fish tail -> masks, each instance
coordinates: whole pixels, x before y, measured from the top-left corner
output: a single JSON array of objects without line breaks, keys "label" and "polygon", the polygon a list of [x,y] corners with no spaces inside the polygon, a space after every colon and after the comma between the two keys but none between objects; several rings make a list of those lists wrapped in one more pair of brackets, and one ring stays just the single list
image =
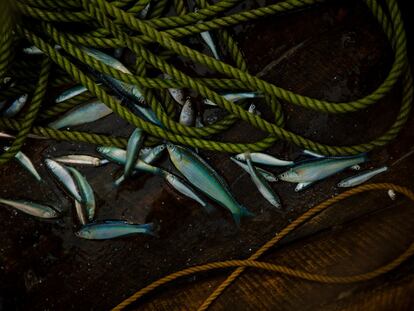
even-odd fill
[{"label": "fish tail", "polygon": [[143,224],[137,225],[140,227],[138,228],[144,229],[146,234],[156,237],[159,237],[158,233],[160,229],[160,227],[159,226],[154,224],[155,223],[145,223],[147,224]]},{"label": "fish tail", "polygon": [[247,209],[247,208],[241,205],[239,205],[239,210],[237,211],[238,212],[232,213],[233,218],[235,222],[238,227],[240,226],[240,221],[241,217],[251,217],[255,216],[255,214]]}]

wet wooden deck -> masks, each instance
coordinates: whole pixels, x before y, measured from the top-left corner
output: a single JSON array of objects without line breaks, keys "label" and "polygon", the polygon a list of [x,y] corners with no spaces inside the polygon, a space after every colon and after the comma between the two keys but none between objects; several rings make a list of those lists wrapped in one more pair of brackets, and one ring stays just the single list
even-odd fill
[{"label": "wet wooden deck", "polygon": [[[351,172],[343,172],[301,193],[295,193],[293,185],[285,183],[273,184],[283,201],[284,212],[276,211],[262,199],[248,177],[223,154],[202,152],[203,156],[226,178],[237,198],[258,215],[254,218],[244,220],[239,231],[233,224],[228,214],[220,208],[209,216],[196,204],[179,196],[158,178],[144,175],[128,181],[115,191],[112,186],[113,177],[121,170],[115,164],[100,168],[81,168],[95,190],[99,207],[97,219],[125,219],[135,222],[156,221],[161,225],[160,238],[136,237],[101,242],[80,240],[73,235],[76,228],[72,203],[57,187],[41,163],[44,157],[76,152],[94,153],[93,145],[32,141],[23,149],[33,160],[47,183],[38,184],[14,162],[0,167],[0,196],[46,201],[66,211],[62,220],[56,223],[42,222],[1,207],[2,229],[0,233],[0,310],[107,310],[143,286],[167,274],[193,265],[220,260],[246,258],[275,233],[310,207],[340,192],[334,185]],[[392,53],[382,33],[365,7],[358,1],[335,1],[305,11],[280,17],[273,17],[237,28],[237,38],[248,60],[249,70],[278,85],[302,94],[334,101],[349,101],[370,93],[386,76],[392,60]],[[312,221],[263,258],[268,261],[314,272],[338,275],[348,275],[372,270],[398,256],[414,238],[414,211],[412,204],[400,197],[392,202],[383,191],[360,195],[336,206]],[[414,259],[410,259],[392,272],[371,281],[347,285],[325,285],[258,271],[250,270],[226,291],[213,306],[212,310],[414,310]],[[367,141],[381,133],[391,124],[399,106],[400,92],[399,87],[377,105],[355,114],[332,116],[286,105],[287,127],[299,133],[326,143],[350,144]],[[228,273],[215,272],[181,280],[148,297],[139,305],[133,305],[130,309],[149,310],[179,310],[196,308]],[[364,168],[390,164],[414,146],[414,121],[412,117],[397,140],[385,148],[372,153],[370,162]],[[392,182],[413,188],[414,158],[409,158],[386,173],[375,178],[375,182]],[[258,139],[262,134],[240,123],[221,137],[226,140],[243,140],[249,132],[249,139]],[[94,131],[107,132],[116,125],[118,134],[127,135],[132,129],[116,118],[112,117],[95,124]],[[280,141],[269,152],[289,159],[297,156],[300,150]],[[258,101],[258,109],[266,113],[265,107]],[[165,158],[162,166],[171,167]]]}]

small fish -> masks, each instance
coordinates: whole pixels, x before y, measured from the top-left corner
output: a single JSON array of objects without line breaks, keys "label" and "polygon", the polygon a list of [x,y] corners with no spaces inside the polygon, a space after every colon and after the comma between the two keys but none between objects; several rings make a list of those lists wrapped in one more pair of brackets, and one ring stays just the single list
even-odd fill
[{"label": "small fish", "polygon": [[3,138],[9,139],[14,138],[16,137],[14,136],[1,131],[0,133],[0,137]]},{"label": "small fish", "polygon": [[[16,153],[15,158],[23,168],[25,168],[36,180],[40,182],[42,179],[38,172],[31,161],[29,157],[28,157],[22,152],[20,151]],[[4,151],[5,149],[6,151],[11,147],[4,147]]]},{"label": "small fish", "polygon": [[195,125],[197,128],[201,128],[205,126],[203,122],[203,117],[199,115],[198,115],[195,120]]},{"label": "small fish", "polygon": [[99,101],[94,102],[82,105],[71,110],[55,121],[49,123],[49,127],[55,129],[59,129],[83,124],[95,121],[107,116],[112,113],[111,109],[103,103]]},{"label": "small fish", "polygon": [[22,109],[26,103],[28,99],[28,94],[23,94],[10,105],[5,111],[0,114],[3,116],[9,118],[11,118],[17,115]]},{"label": "small fish", "polygon": [[92,221],[94,217],[96,208],[96,205],[94,193],[92,188],[87,180],[79,171],[72,167],[68,167],[68,169],[72,175],[76,183],[83,201],[82,205],[84,205],[87,213],[88,219],[90,221]]},{"label": "small fish", "polygon": [[52,159],[60,163],[76,165],[82,165],[93,166],[98,167],[106,164],[110,161],[106,159],[102,159],[95,157],[87,155],[66,155],[64,156],[57,157]]},{"label": "small fish", "polygon": [[[23,52],[24,54],[33,55],[41,55],[45,53],[37,47],[35,46],[31,46],[29,47],[23,48]],[[56,45],[54,47],[55,50],[60,50],[62,46]]]},{"label": "small fish", "polygon": [[75,86],[70,88],[62,92],[55,100],[56,103],[60,103],[65,101],[69,99],[77,96],[89,90],[84,86],[82,85],[77,85]]},{"label": "small fish", "polygon": [[78,190],[74,180],[70,173],[65,166],[62,165],[57,162],[50,159],[46,159],[45,162],[46,166],[48,167],[51,172],[59,182],[59,183],[67,192],[71,197],[81,203],[84,203],[82,198]]},{"label": "small fish", "polygon": [[[270,166],[289,166],[294,164],[294,162],[292,161],[281,160],[270,155],[262,153],[252,153],[250,154],[251,158],[251,161],[255,163]],[[235,156],[235,160],[236,159],[240,161],[246,161],[245,153],[244,155],[243,153]]]},{"label": "small fish", "polygon": [[16,200],[0,199],[0,203],[17,209],[27,214],[37,217],[41,218],[50,219],[59,217],[59,213],[54,209],[46,205],[41,204],[23,200]]},{"label": "small fish", "polygon": [[303,163],[298,165],[279,175],[279,179],[289,182],[300,183],[311,182],[323,179],[328,177],[345,169],[354,165],[362,163],[368,160],[365,155],[359,155],[361,156],[350,157],[342,159],[326,158],[322,158],[311,161],[306,161]]},{"label": "small fish", "polygon": [[151,164],[156,161],[162,156],[163,152],[166,148],[167,147],[163,144],[161,145],[159,145],[153,148],[148,148],[151,150],[148,152],[140,153],[139,158],[146,163]]},{"label": "small fish", "polygon": [[[15,136],[4,132],[0,131],[0,138],[4,138],[8,139],[15,138]],[[43,139],[48,139],[48,138],[40,136],[33,134],[29,134],[28,137],[31,138],[36,139],[40,139],[45,140]]]},{"label": "small fish", "polygon": [[154,111],[151,109],[135,104],[135,106],[140,115],[141,116],[147,121],[148,121],[161,127],[163,127],[162,123],[160,121],[157,117]]},{"label": "small fish", "polygon": [[[276,176],[272,173],[261,168],[257,167],[255,167],[255,168],[259,174],[260,174],[269,182],[275,182],[278,180]],[[232,161],[242,168],[247,172],[250,174],[250,171],[248,165],[243,162],[237,160],[237,159],[230,157],[231,162]]]},{"label": "small fish", "polygon": [[[231,102],[236,102],[243,99],[249,99],[262,97],[264,96],[257,92],[241,92],[235,93],[230,92],[226,93],[221,93],[220,95],[224,97],[227,100]],[[212,106],[217,106],[215,103],[208,99],[204,99],[203,102],[204,104]]]},{"label": "small fish", "polygon": [[[112,161],[120,165],[125,165],[126,159],[126,151],[122,149],[114,147],[104,147],[102,146],[97,148],[97,151],[103,155],[105,157],[111,161]],[[139,158],[135,164],[134,170],[144,171],[145,172],[159,175],[161,172],[160,168],[158,168],[148,164],[140,159]]]},{"label": "small fish", "polygon": [[120,185],[120,183],[124,181],[131,173],[134,167],[134,165],[137,161],[139,156],[139,152],[144,140],[143,130],[136,128],[131,135],[128,141],[126,153],[126,158],[123,175],[118,179],[115,181],[115,185]]},{"label": "small fish", "polygon": [[255,168],[252,164],[252,163],[249,152],[245,154],[247,164],[248,166],[250,175],[252,180],[261,194],[269,203],[277,208],[281,208],[281,205],[279,197],[273,190],[265,179]]},{"label": "small fish", "polygon": [[371,170],[363,171],[358,174],[355,175],[347,178],[338,183],[338,187],[353,187],[361,184],[379,174],[388,171],[388,166],[384,166],[379,168]]},{"label": "small fish", "polygon": [[248,109],[248,112],[253,114],[256,115],[260,116],[261,114],[261,113],[257,108],[255,104],[251,104]]},{"label": "small fish", "polygon": [[194,200],[200,204],[208,213],[211,213],[213,209],[209,204],[198,195],[192,187],[191,187],[183,180],[177,176],[170,173],[166,171],[163,171],[162,176],[163,174],[164,179],[175,189],[182,194]]},{"label": "small fish", "polygon": [[[168,88],[168,91],[169,93],[178,104],[182,106],[184,105],[186,100],[185,97],[184,92],[182,89]],[[167,74],[165,74],[163,75],[164,79],[171,80],[172,78]]]},{"label": "small fish", "polygon": [[298,183],[295,188],[295,192],[299,192],[306,189],[311,186],[311,185],[315,183],[313,182],[305,182],[301,183]]},{"label": "small fish", "polygon": [[247,210],[245,207],[238,203],[231,193],[227,184],[200,156],[188,149],[183,147],[170,144],[166,145],[171,160],[174,165],[184,176],[191,184],[224,207],[230,211],[236,224],[239,225],[241,216],[253,216],[254,214]]},{"label": "small fish", "polygon": [[[307,155],[316,158],[324,158],[341,159],[345,159],[355,157],[356,155],[335,156],[327,156],[308,150],[304,149],[302,153],[303,155]],[[353,169],[357,170],[361,168],[357,165],[354,166],[350,168]]]},{"label": "small fish", "polygon": [[140,19],[144,19],[146,18],[150,8],[150,3],[148,3],[144,9],[138,14],[138,16]]},{"label": "small fish", "polygon": [[183,107],[182,108],[179,118],[179,123],[182,124],[186,126],[193,126],[195,122],[195,113],[191,98],[187,98],[187,99]]},{"label": "small fish", "polygon": [[[209,48],[213,55],[217,60],[220,60],[220,57],[213,39],[209,31],[203,31],[205,32],[201,32],[200,35]],[[199,11],[198,10],[196,7],[195,12]]]},{"label": "small fish", "polygon": [[397,195],[396,194],[394,190],[390,189],[387,191],[387,193],[391,200],[395,200]]},{"label": "small fish", "polygon": [[155,235],[154,231],[154,227],[152,223],[142,224],[131,224],[124,221],[105,221],[101,223],[94,223],[88,224],[84,226],[77,232],[76,231],[76,236],[86,239],[95,240],[102,240],[133,235],[138,234],[142,234]]}]

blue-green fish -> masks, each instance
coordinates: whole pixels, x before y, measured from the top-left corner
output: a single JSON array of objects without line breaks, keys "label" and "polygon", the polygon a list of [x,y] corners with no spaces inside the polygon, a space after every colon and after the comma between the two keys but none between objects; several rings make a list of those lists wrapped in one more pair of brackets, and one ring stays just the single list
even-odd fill
[{"label": "blue-green fish", "polygon": [[81,85],[77,85],[75,86],[70,88],[64,91],[59,95],[57,97],[55,100],[56,103],[60,103],[65,101],[69,99],[77,96],[87,91],[88,90],[85,86]]},{"label": "blue-green fish", "polygon": [[311,186],[311,185],[315,183],[316,182],[306,182],[302,183],[298,183],[295,188],[295,192],[299,192],[306,189]]},{"label": "blue-green fish", "polygon": [[[36,180],[41,181],[42,179],[40,175],[34,166],[29,157],[28,157],[22,152],[20,151],[16,153],[15,158],[21,166],[27,170]],[[11,147],[4,147],[4,151],[5,149],[6,151]]]},{"label": "blue-green fish", "polygon": [[28,94],[23,94],[12,103],[1,115],[8,118],[11,118],[15,116],[22,110],[28,99]]},{"label": "blue-green fish", "polygon": [[49,123],[49,127],[55,129],[59,129],[83,124],[96,121],[107,116],[113,112],[107,105],[99,101],[86,104],[77,107],[71,110],[55,121]]},{"label": "blue-green fish", "polygon": [[144,139],[143,131],[141,129],[137,128],[136,128],[130,136],[129,140],[128,141],[126,153],[126,159],[124,169],[124,173],[116,182],[115,180],[115,185],[118,185],[122,182],[129,176],[130,176],[135,164],[137,161],[139,156],[139,152],[143,143]]},{"label": "blue-green fish", "polygon": [[226,208],[232,213],[235,223],[239,225],[241,216],[253,216],[254,214],[247,210],[244,206],[240,205],[232,195],[227,184],[204,160],[195,153],[190,150],[183,147],[170,144],[166,145],[171,160],[174,165],[184,176],[190,183],[211,198]]},{"label": "blue-green fish", "polygon": [[317,159],[313,161],[307,161],[304,163],[298,165],[279,175],[279,179],[284,181],[298,183],[312,182],[326,178],[347,168],[361,163],[365,162],[367,159],[365,155],[359,155],[361,156],[350,157],[342,159],[329,158],[325,158]]},{"label": "blue-green fish", "polygon": [[18,200],[0,199],[0,203],[14,208],[19,210],[25,213],[36,217],[50,219],[59,217],[59,213],[54,209],[46,205],[41,204],[33,202],[22,200]]},{"label": "blue-green fish", "polygon": [[101,223],[93,223],[83,226],[80,230],[76,232],[76,236],[86,239],[95,240],[102,240],[115,238],[133,235],[138,234],[145,234],[155,236],[153,223],[141,224],[131,224],[125,221],[105,221]]},{"label": "blue-green fish", "polygon": [[65,155],[63,156],[53,158],[53,160],[63,164],[80,165],[93,166],[98,167],[106,164],[110,161],[106,159],[102,159],[95,157],[87,155]]},{"label": "blue-green fish", "polygon": [[[258,171],[259,175],[260,174],[269,182],[275,182],[278,180],[276,176],[272,173],[261,168],[257,167],[254,168]],[[239,166],[248,173],[250,174],[250,171],[248,165],[243,162],[237,160],[237,159],[230,157],[231,162],[232,161]]]},{"label": "blue-green fish", "polygon": [[281,208],[281,205],[279,197],[270,186],[265,179],[255,168],[252,164],[249,153],[246,153],[246,161],[250,172],[249,172],[252,179],[252,180],[262,195],[269,203],[277,208]]},{"label": "blue-green fish", "polygon": [[177,176],[166,171],[163,171],[162,175],[163,175],[164,179],[175,189],[182,194],[196,201],[197,202],[209,213],[212,211],[212,207],[202,198],[198,195],[192,187],[191,187],[183,180]]},{"label": "blue-green fish", "polygon": [[[106,147],[102,146],[97,148],[97,151],[100,153],[105,157],[111,161],[112,161],[120,165],[125,165],[126,159],[126,151],[122,149],[114,147]],[[148,164],[139,158],[135,164],[134,169],[135,170],[143,171],[145,172],[155,174],[160,174],[161,170],[158,168]]]},{"label": "blue-green fish", "polygon": [[79,171],[72,167],[68,167],[68,169],[72,175],[76,183],[83,201],[82,205],[85,207],[87,215],[89,221],[92,221],[94,217],[96,208],[96,205],[94,193],[92,188],[87,180]]},{"label": "blue-green fish", "polygon": [[65,166],[62,165],[57,162],[50,159],[46,159],[45,162],[46,165],[51,172],[58,181],[59,183],[68,194],[74,199],[83,204],[83,200],[78,189],[74,180],[70,173]]},{"label": "blue-green fish", "polygon": [[[45,53],[39,48],[33,45],[29,47],[23,48],[23,53],[30,55],[41,55]],[[62,46],[56,45],[54,47],[55,50],[60,50]]]},{"label": "blue-green fish", "polygon": [[157,117],[154,111],[151,109],[135,104],[135,107],[139,113],[145,120],[162,127],[163,126],[159,119]]},{"label": "blue-green fish", "polygon": [[[288,161],[279,159],[270,155],[262,153],[250,153],[251,161],[255,163],[270,166],[289,166],[294,164],[294,162],[292,161]],[[243,153],[236,155],[235,158],[236,159],[240,161],[246,161],[246,155]]]},{"label": "blue-green fish", "polygon": [[[213,55],[217,60],[220,60],[220,57],[213,39],[209,31],[203,31],[205,32],[201,32],[200,35],[209,48]],[[195,12],[199,11],[198,10],[196,7]]]},{"label": "blue-green fish", "polygon": [[[227,100],[231,102],[236,102],[243,99],[249,99],[262,97],[264,96],[257,92],[240,92],[236,93],[232,92],[228,92],[226,93],[220,93],[220,95],[224,97]],[[218,105],[208,99],[204,99],[203,102],[205,105],[216,106]]]},{"label": "blue-green fish", "polygon": [[360,173],[350,177],[344,179],[340,182],[338,183],[338,187],[353,187],[361,184],[379,174],[388,171],[388,166],[384,166],[379,168],[360,172]]}]

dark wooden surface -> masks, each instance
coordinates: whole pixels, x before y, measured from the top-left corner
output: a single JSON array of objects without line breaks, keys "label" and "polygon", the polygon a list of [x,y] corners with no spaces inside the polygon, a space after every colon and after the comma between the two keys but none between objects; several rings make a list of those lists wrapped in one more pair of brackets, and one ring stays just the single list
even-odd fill
[{"label": "dark wooden surface", "polygon": [[[44,157],[76,152],[93,153],[93,146],[82,144],[32,141],[23,149],[33,160],[46,180],[45,184],[38,184],[13,162],[0,168],[1,197],[26,198],[50,203],[65,211],[63,219],[56,223],[42,222],[4,208],[0,209],[2,228],[0,232],[0,310],[106,310],[157,278],[189,266],[219,260],[246,258],[279,230],[310,207],[340,192],[334,185],[352,172],[347,171],[328,179],[301,193],[294,193],[292,184],[280,183],[272,185],[282,198],[284,208],[283,212],[276,211],[262,199],[248,177],[223,154],[208,152],[201,153],[228,181],[236,197],[258,215],[254,218],[243,220],[239,231],[233,224],[227,212],[220,208],[212,215],[208,215],[196,204],[179,196],[158,178],[144,175],[128,181],[118,189],[111,187],[112,179],[122,170],[113,164],[102,168],[81,168],[96,192],[98,207],[97,219],[126,219],[134,222],[155,221],[161,225],[160,238],[138,237],[99,242],[79,240],[73,234],[77,227],[71,202],[56,186],[41,163]],[[360,1],[333,1],[308,10],[238,26],[236,37],[247,58],[250,71],[280,86],[308,96],[335,101],[348,101],[369,94],[386,76],[392,61],[392,53],[380,29]],[[392,201],[382,192],[359,195],[322,214],[294,233],[280,246],[265,256],[264,260],[314,272],[338,275],[348,275],[372,270],[397,256],[414,238],[414,210],[411,204],[400,197]],[[213,310],[413,310],[414,262],[412,258],[394,271],[372,281],[347,285],[327,285],[304,281],[265,272],[249,270],[219,298]],[[399,106],[400,87],[378,104],[358,113],[334,116],[314,112],[284,104],[288,129],[329,144],[352,144],[366,141],[383,132],[391,123]],[[164,288],[130,309],[151,310],[181,310],[196,308],[229,272],[220,271],[184,279]],[[412,116],[407,126],[395,142],[370,154],[372,161],[363,168],[389,164],[413,147],[414,125]],[[414,158],[409,158],[374,180],[398,183],[413,188]],[[94,131],[104,133],[115,132],[126,136],[132,129],[113,116],[93,125]],[[258,139],[263,134],[239,123],[221,137],[226,140]],[[301,150],[280,141],[269,152],[285,158],[295,158]],[[257,106],[270,119],[262,102],[258,101]],[[165,158],[160,164],[167,168],[171,165]]]}]

